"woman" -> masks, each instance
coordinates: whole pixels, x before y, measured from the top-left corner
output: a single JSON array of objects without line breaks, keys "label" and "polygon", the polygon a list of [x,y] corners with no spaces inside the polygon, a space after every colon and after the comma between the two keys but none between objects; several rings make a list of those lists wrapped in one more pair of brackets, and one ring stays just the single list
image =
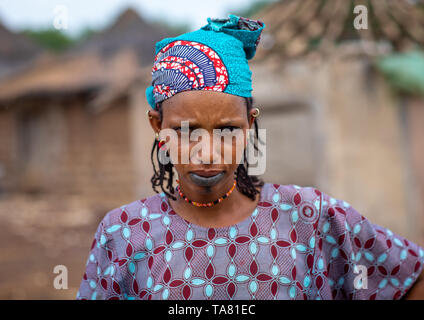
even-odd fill
[{"label": "woman", "polygon": [[[400,299],[408,292],[413,297],[419,297],[423,282],[418,279],[423,270],[424,252],[422,248],[385,228],[373,224],[344,201],[336,199],[313,187],[265,183],[250,173],[246,153],[241,160],[237,155],[238,147],[230,135],[243,136],[241,148],[246,148],[247,130],[254,126],[254,143],[257,150],[259,109],[252,106],[251,74],[247,61],[254,57],[264,23],[232,15],[227,19],[208,19],[208,24],[199,30],[173,38],[167,38],[157,43],[152,84],[145,92],[152,110],[147,113],[156,137],[151,154],[154,171],[152,186],[161,188],[161,193],[130,203],[107,213],[97,229],[77,299]],[[220,130],[221,149],[202,136],[202,148],[194,152],[196,142],[182,138],[195,133],[196,129],[215,137],[215,130]],[[176,135],[163,136],[164,130],[172,130]],[[223,161],[229,149],[232,161]],[[183,154],[188,151],[189,162],[182,161]]]}]

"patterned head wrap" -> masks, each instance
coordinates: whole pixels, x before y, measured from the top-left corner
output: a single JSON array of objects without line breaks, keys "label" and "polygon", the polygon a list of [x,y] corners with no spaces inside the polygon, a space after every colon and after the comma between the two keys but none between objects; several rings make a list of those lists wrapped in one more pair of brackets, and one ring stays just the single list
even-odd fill
[{"label": "patterned head wrap", "polygon": [[151,107],[155,109],[156,104],[171,97],[180,92],[190,90],[208,90],[217,91],[244,97],[251,97],[252,86],[251,79],[251,72],[247,61],[254,57],[261,33],[265,26],[264,22],[249,19],[230,14],[228,19],[207,19],[208,24],[196,31],[183,34],[174,38],[166,38],[156,43],[155,48],[156,54],[152,71],[152,83],[146,90],[146,97]]}]

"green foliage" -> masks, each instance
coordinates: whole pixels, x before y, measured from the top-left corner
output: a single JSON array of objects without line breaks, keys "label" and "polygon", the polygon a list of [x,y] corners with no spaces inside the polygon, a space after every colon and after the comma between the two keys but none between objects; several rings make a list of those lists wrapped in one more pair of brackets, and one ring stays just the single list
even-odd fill
[{"label": "green foliage", "polygon": [[83,41],[91,37],[98,32],[97,30],[86,27],[86,28],[82,30],[78,36],[73,39],[74,43],[78,42]]},{"label": "green foliage", "polygon": [[64,51],[68,49],[76,44],[89,38],[98,32],[97,30],[93,29],[87,27],[81,31],[78,35],[72,37],[61,31],[54,28],[42,29],[35,30],[31,29],[26,29],[20,32],[22,34],[28,37],[33,41],[42,47],[48,50],[59,53]]},{"label": "green foliage", "polygon": [[70,46],[76,41],[61,31],[53,28],[48,29],[34,30],[27,29],[21,32],[21,33],[25,35],[44,48],[57,52],[63,51],[70,47]]},{"label": "green foliage", "polygon": [[379,59],[376,64],[377,68],[385,77],[389,83],[396,91],[414,95],[424,95],[424,52],[416,50],[405,53],[398,53],[386,56]]},{"label": "green foliage", "polygon": [[322,40],[320,36],[316,37],[314,37],[308,40],[308,48],[311,49],[315,49],[319,47],[321,43]]}]

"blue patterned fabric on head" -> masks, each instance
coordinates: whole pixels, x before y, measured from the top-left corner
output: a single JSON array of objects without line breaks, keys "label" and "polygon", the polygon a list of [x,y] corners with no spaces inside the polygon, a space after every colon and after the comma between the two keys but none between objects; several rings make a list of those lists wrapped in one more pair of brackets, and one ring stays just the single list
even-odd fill
[{"label": "blue patterned fabric on head", "polygon": [[252,86],[251,73],[248,63],[254,56],[260,40],[261,33],[265,26],[264,22],[249,19],[230,14],[228,19],[207,19],[208,24],[196,31],[183,34],[174,38],[166,38],[156,43],[155,48],[155,58],[152,70],[152,83],[146,90],[146,99],[154,110],[157,103],[161,102],[180,92],[190,90],[208,90],[227,93],[243,97],[251,97]]}]

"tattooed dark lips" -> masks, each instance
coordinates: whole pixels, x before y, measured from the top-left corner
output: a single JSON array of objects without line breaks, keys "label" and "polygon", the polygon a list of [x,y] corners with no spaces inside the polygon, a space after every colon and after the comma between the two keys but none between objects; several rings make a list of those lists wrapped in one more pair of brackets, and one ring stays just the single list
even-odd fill
[{"label": "tattooed dark lips", "polygon": [[210,172],[204,171],[192,171],[194,172],[189,172],[190,177],[193,182],[200,186],[209,187],[210,187],[218,183],[224,176],[224,171],[208,171]]},{"label": "tattooed dark lips", "polygon": [[224,171],[220,170],[194,170],[196,171],[191,171],[191,172],[203,177],[211,177],[216,175]]}]

